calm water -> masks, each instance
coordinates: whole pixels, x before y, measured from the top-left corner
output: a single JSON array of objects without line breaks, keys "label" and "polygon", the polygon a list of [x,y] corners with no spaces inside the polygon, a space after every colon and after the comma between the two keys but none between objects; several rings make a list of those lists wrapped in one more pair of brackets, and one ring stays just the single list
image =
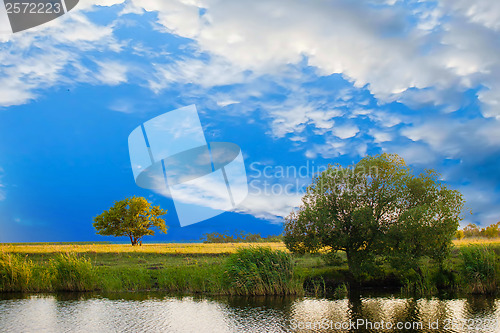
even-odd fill
[{"label": "calm water", "polygon": [[215,298],[175,297],[156,294],[82,295],[66,294],[62,295],[34,295],[26,296],[6,295],[0,296],[0,331],[5,332],[489,332],[500,332],[498,322],[500,318],[500,298],[475,297],[452,299],[418,299],[404,298],[397,295],[359,295],[340,300],[305,297]]}]

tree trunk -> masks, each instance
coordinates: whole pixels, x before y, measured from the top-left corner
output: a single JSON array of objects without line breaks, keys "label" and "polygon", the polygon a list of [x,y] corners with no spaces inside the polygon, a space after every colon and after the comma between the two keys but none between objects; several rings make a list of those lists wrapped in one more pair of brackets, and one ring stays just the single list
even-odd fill
[{"label": "tree trunk", "polygon": [[137,240],[138,239],[134,238],[130,233],[129,236],[132,246],[138,245],[137,244]]},{"label": "tree trunk", "polygon": [[349,286],[355,288],[359,287],[358,278],[359,266],[358,268],[359,263],[354,259],[355,255],[352,250],[346,250],[345,253],[346,253],[348,268],[348,272]]},{"label": "tree trunk", "polygon": [[353,266],[354,265],[352,256],[351,251],[347,250],[344,252],[346,253],[348,268],[349,272],[352,272]]}]

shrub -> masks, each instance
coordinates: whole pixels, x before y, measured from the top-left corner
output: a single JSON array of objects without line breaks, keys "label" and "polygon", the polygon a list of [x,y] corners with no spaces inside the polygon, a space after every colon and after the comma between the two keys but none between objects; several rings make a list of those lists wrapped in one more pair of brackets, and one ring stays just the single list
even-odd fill
[{"label": "shrub", "polygon": [[224,272],[224,283],[229,294],[246,295],[260,295],[293,294],[298,293],[301,289],[299,283],[294,280],[293,267],[291,255],[285,252],[271,249],[266,247],[253,247],[240,249],[235,253],[229,256],[225,263]]},{"label": "shrub", "polygon": [[321,258],[326,265],[331,266],[340,266],[344,263],[344,259],[340,256],[338,252],[334,251],[329,251],[327,252],[322,254],[321,257]]}]

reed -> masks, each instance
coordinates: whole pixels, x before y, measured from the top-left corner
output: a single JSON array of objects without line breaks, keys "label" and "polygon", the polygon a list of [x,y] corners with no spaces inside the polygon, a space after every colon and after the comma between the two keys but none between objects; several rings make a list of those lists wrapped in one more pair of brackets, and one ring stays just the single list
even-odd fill
[{"label": "reed", "polygon": [[96,273],[89,259],[84,257],[79,257],[74,253],[68,253],[64,254],[59,254],[52,262],[52,267],[48,268],[54,270],[54,279],[53,288],[58,291],[88,291],[95,290],[97,283],[97,278]]},{"label": "reed", "polygon": [[471,246],[461,247],[460,250],[461,257],[463,261],[462,267],[463,277],[465,280],[465,284],[471,293],[481,294],[492,293],[496,291],[496,255],[494,250],[491,246],[481,245],[469,245]]},{"label": "reed", "polygon": [[0,252],[0,291],[28,291],[32,282],[33,272],[33,262],[25,257],[8,253]]},{"label": "reed", "polygon": [[296,294],[301,292],[302,287],[294,277],[293,265],[291,255],[283,251],[273,250],[268,247],[252,247],[239,249],[236,253],[229,256],[224,266],[224,283],[227,287],[228,294],[237,295],[279,295]]}]

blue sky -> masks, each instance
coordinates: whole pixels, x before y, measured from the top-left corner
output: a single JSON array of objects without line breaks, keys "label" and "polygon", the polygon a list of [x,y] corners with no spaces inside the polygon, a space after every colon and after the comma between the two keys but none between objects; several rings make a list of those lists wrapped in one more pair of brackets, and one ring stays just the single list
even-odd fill
[{"label": "blue sky", "polygon": [[[417,173],[426,168],[435,168],[450,187],[461,190],[468,203],[464,222],[486,225],[500,220],[500,2],[488,0],[403,1],[399,0],[315,1],[152,0],[148,1],[95,0],[81,1],[73,11],[49,23],[24,32],[0,35],[0,242],[112,240],[95,234],[91,219],[125,196],[140,195],[170,211],[166,216],[169,232],[149,241],[198,240],[205,232],[238,230],[265,234],[280,234],[282,218],[300,203],[301,191],[317,168],[331,163],[352,164],[368,154],[387,152],[400,154]],[[167,111],[193,104],[197,106],[207,140],[238,143],[243,153],[249,184],[249,196],[235,210],[181,229],[172,200],[156,192],[137,187],[132,174],[127,139],[133,128]],[[301,175],[281,171],[302,168]]]}]

